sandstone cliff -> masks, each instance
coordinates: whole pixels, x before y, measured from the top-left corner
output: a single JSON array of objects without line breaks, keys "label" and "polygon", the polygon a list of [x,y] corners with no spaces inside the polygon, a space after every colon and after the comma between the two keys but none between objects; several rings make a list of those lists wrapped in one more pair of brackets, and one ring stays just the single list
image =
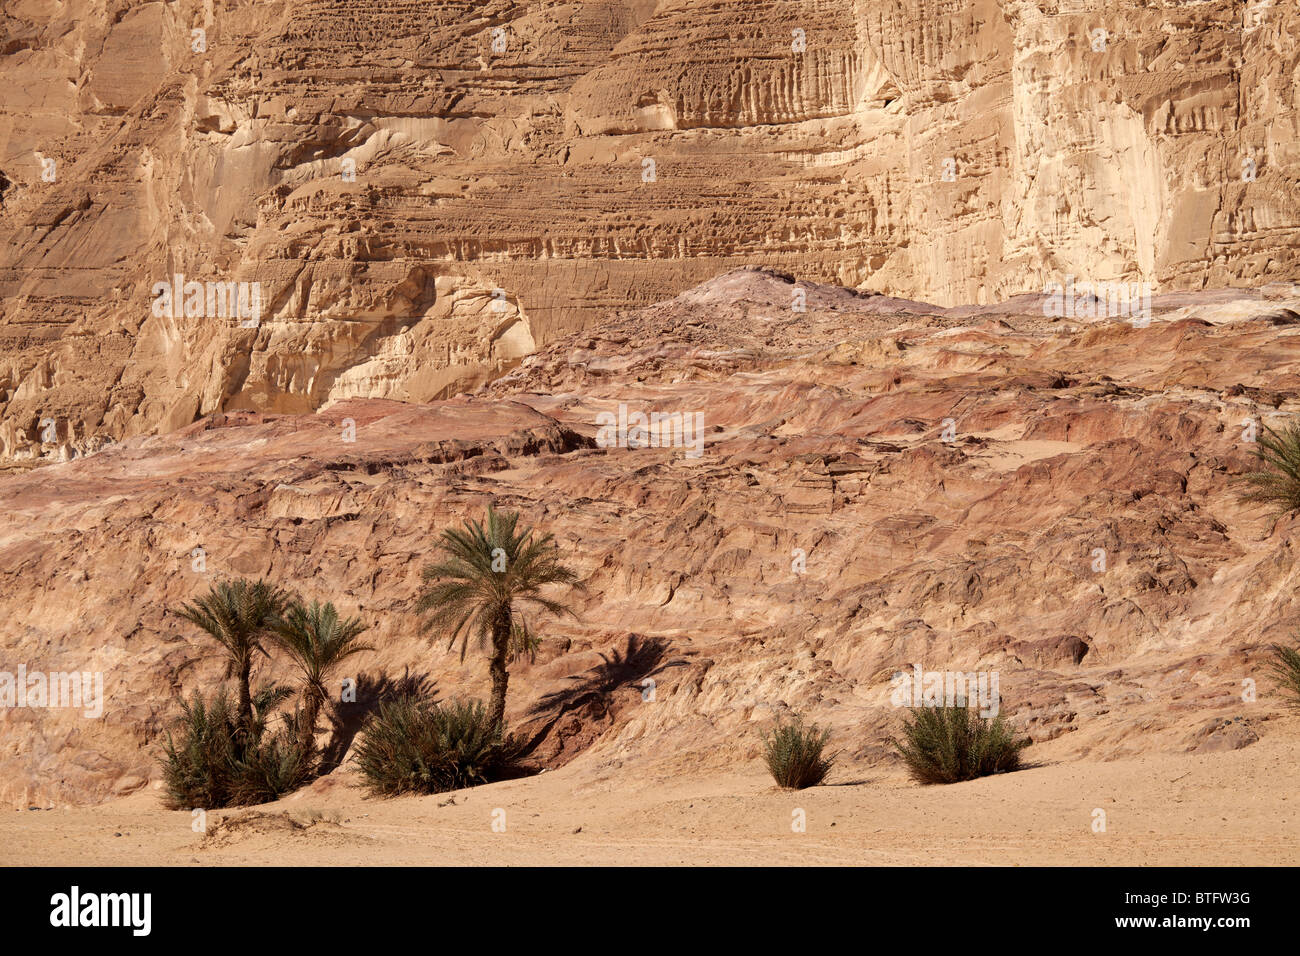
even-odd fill
[{"label": "sandstone cliff", "polygon": [[[558,336],[603,322],[610,311],[658,302],[738,265],[769,264],[804,277],[950,305],[999,301],[1066,277],[1149,282],[1162,292],[1295,280],[1300,168],[1300,14],[1291,0],[1114,0],[1065,4],[1050,0],[528,0],[175,0],[13,0],[0,15],[0,461],[67,459],[131,435],[169,431],[221,410],[303,413],[349,397],[424,401],[478,386]],[[263,297],[255,327],[218,313],[156,315],[154,285],[180,276],[185,283],[257,282]]]}]

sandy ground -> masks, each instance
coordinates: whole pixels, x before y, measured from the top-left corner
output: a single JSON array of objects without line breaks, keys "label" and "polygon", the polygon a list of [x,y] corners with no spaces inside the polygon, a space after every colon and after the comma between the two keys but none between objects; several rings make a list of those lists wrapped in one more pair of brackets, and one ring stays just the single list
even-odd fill
[{"label": "sandy ground", "polygon": [[[207,834],[192,831],[190,813],[160,810],[158,791],[151,790],[93,808],[8,811],[0,815],[0,863],[7,865],[583,865],[930,865],[1294,865],[1300,862],[1300,797],[1294,790],[1294,768],[1300,755],[1300,719],[1275,722],[1268,737],[1243,750],[1205,755],[1151,755],[1104,763],[1052,763],[1045,747],[1038,766],[1013,774],[949,786],[919,787],[895,771],[855,773],[850,769],[833,771],[827,785],[796,793],[778,791],[758,763],[729,776],[640,781],[628,770],[593,782],[580,760],[557,772],[443,795],[382,800],[363,797],[348,778],[337,775],[274,805],[207,814]],[[791,830],[797,809],[806,814],[806,833]],[[1093,833],[1094,811],[1105,811],[1106,831]],[[493,824],[503,810],[505,832],[494,832]]]}]

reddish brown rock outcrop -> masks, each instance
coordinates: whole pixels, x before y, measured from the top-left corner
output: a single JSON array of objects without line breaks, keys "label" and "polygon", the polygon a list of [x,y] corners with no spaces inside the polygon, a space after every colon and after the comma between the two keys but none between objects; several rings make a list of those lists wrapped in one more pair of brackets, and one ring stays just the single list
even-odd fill
[{"label": "reddish brown rock outcrop", "polygon": [[[93,801],[156,777],[157,743],[179,692],[213,685],[222,667],[214,649],[168,611],[225,575],[266,576],[365,616],[378,652],[357,662],[367,673],[429,672],[443,696],[485,693],[485,668],[422,639],[410,607],[436,532],[497,502],[553,533],[589,588],[577,621],[538,622],[547,641],[536,663],[519,665],[511,682],[510,720],[544,734],[539,754],[559,763],[596,741],[582,759],[594,775],[619,765],[650,775],[733,764],[755,753],[758,728],[794,709],[834,727],[849,764],[886,759],[885,736],[897,727],[890,677],[910,669],[998,672],[1003,711],[1061,758],[1240,747],[1266,734],[1281,705],[1261,667],[1267,643],[1289,636],[1297,618],[1293,524],[1239,504],[1232,482],[1252,460],[1245,424],[1294,412],[1300,343],[1284,312],[1296,302],[1254,294],[1157,299],[1153,322],[1045,320],[1040,305],[949,311],[741,270],[656,306],[559,339],[477,394],[422,405],[351,399],[310,415],[219,414],[168,435],[131,438],[85,458],[0,479],[0,655],[7,666],[103,672],[107,699],[102,720],[53,709],[0,713],[0,774],[7,799]],[[630,411],[702,414],[705,443],[699,458],[683,447],[598,447],[598,416],[623,404]],[[808,312],[791,312],[793,289],[804,289]]]}]

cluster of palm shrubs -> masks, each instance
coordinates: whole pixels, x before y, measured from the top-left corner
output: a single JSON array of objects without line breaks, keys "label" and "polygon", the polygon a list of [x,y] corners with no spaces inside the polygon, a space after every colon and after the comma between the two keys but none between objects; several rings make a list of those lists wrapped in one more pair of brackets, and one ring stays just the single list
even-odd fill
[{"label": "cluster of palm shrubs", "polygon": [[[218,807],[270,801],[302,785],[317,772],[316,723],[328,696],[326,680],[344,659],[371,648],[357,640],[366,627],[356,618],[340,618],[332,603],[311,605],[263,581],[222,582],[178,613],[220,643],[227,656],[227,678],[236,681],[236,700],[223,687],[207,698],[197,692],[183,702],[176,733],[166,736],[164,773],[169,802],[176,807]],[[482,783],[516,773],[525,745],[505,732],[504,713],[510,662],[536,655],[537,643],[515,606],[528,603],[552,614],[572,614],[567,606],[540,593],[547,584],[581,587],[572,571],[560,563],[553,537],[518,528],[519,515],[489,508],[486,522],[468,521],[441,534],[442,561],[423,569],[424,587],[416,606],[428,633],[449,637],[449,649],[459,642],[462,661],[471,638],[487,651],[492,690],[488,706],[474,700],[441,706],[424,695],[410,694],[383,702],[362,728],[355,758],[366,788],[378,795],[439,792]],[[952,783],[1020,769],[1022,750],[1029,745],[1002,717],[983,718],[960,706],[914,708],[903,724],[902,737],[889,740],[914,779],[923,784]],[[797,790],[822,783],[836,760],[826,750],[831,732],[797,719],[780,723],[763,740],[765,762],[778,786]],[[1257,451],[1260,468],[1244,476],[1245,500],[1273,504],[1283,513],[1300,513],[1300,423],[1277,432],[1266,426]],[[267,645],[284,653],[300,673],[298,690],[275,684],[250,685],[256,655],[268,655]],[[1274,673],[1288,695],[1300,706],[1300,648],[1275,645]],[[296,695],[293,711],[277,714],[277,708]]]},{"label": "cluster of palm shrubs", "polygon": [[[954,783],[1021,769],[1021,751],[1031,743],[1027,738],[1018,738],[1012,726],[1002,717],[983,718],[960,703],[954,706],[923,706],[912,708],[902,727],[902,738],[890,738],[888,742],[903,760],[912,778],[922,784]],[[816,725],[806,726],[800,717],[788,723],[782,721],[763,737],[765,763],[775,782],[784,789],[802,789],[820,784],[833,767],[835,756],[824,753],[832,734]]]},{"label": "cluster of palm shrubs", "polygon": [[[307,603],[267,582],[241,579],[216,583],[207,594],[176,612],[220,644],[226,656],[226,679],[235,681],[235,700],[225,686],[206,696],[197,691],[181,702],[182,716],[165,739],[163,769],[168,803],[172,806],[214,808],[272,801],[306,783],[315,774],[319,756],[315,741],[319,714],[328,697],[327,680],[345,659],[372,648],[357,639],[366,629],[359,619],[340,617],[333,604]],[[273,650],[283,654],[299,673],[298,688],[268,682],[252,687],[252,674],[258,656],[269,656]],[[290,698],[296,698],[291,712],[279,710]]]},{"label": "cluster of palm shrubs", "polygon": [[[318,719],[330,698],[328,684],[346,659],[374,648],[358,640],[367,627],[357,618],[341,618],[332,604],[306,603],[268,582],[242,579],[218,583],[204,596],[176,612],[220,644],[227,658],[226,679],[235,683],[235,700],[224,686],[207,697],[197,691],[181,702],[181,717],[165,740],[163,769],[168,803],[175,808],[236,806],[272,801],[310,781],[319,772]],[[489,507],[486,522],[470,521],[441,533],[442,560],[423,569],[424,588],[415,606],[429,635],[449,638],[449,649],[459,641],[462,661],[471,639],[487,650],[492,689],[488,703],[467,700],[439,706],[426,694],[406,694],[382,701],[361,728],[355,757],[364,785],[373,793],[438,792],[487,782],[517,773],[525,744],[506,733],[504,714],[510,662],[535,656],[538,643],[517,609],[528,604],[554,614],[573,614],[567,606],[541,593],[548,584],[581,587],[572,571],[560,563],[554,538],[519,526],[519,514]],[[297,689],[269,682],[253,687],[252,674],[258,657],[281,652],[299,673]],[[293,710],[281,709],[293,698]]]},{"label": "cluster of palm shrubs", "polygon": [[1276,644],[1272,648],[1274,656],[1270,669],[1291,706],[1300,709],[1300,647]]},{"label": "cluster of palm shrubs", "polygon": [[254,696],[254,721],[251,736],[245,738],[236,706],[223,688],[207,699],[196,690],[188,701],[183,701],[179,744],[169,732],[165,746],[165,779],[169,804],[175,808],[240,806],[265,802],[297,787],[308,778],[309,764],[297,742],[283,734],[266,734],[266,716],[282,691],[263,686]]}]

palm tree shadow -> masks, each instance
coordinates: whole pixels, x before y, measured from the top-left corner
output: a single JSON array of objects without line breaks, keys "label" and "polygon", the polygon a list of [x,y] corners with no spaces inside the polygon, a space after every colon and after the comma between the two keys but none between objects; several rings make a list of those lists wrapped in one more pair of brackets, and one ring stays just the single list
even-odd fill
[{"label": "palm tree shadow", "polygon": [[352,702],[333,701],[328,713],[331,737],[321,752],[320,775],[328,774],[340,766],[355,738],[369,717],[376,712],[383,702],[405,696],[417,696],[434,703],[437,699],[437,690],[432,680],[425,674],[411,675],[408,666],[401,677],[393,677],[387,674],[359,674],[356,680],[356,699]]},{"label": "palm tree shadow", "polygon": [[625,650],[614,649],[609,655],[601,653],[602,662],[583,673],[569,677],[570,685],[546,695],[529,710],[528,720],[541,720],[540,726],[532,732],[522,754],[529,754],[539,745],[559,719],[569,712],[588,706],[599,716],[607,713],[615,691],[624,686],[637,685],[662,670],[670,644],[662,638],[644,638],[629,634]]}]

